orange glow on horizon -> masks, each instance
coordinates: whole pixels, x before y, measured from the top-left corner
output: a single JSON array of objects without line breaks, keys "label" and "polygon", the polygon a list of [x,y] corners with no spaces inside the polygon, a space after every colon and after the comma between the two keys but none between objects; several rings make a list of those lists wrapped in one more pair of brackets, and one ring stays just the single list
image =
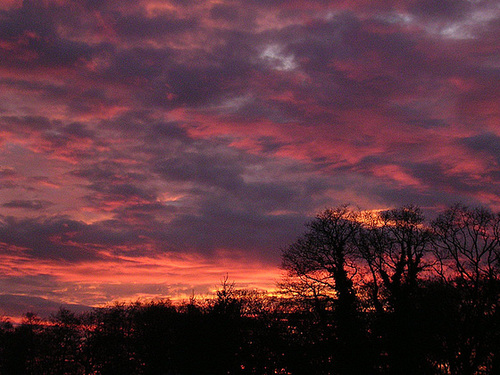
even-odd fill
[{"label": "orange glow on horizon", "polygon": [[[127,302],[163,298],[179,301],[186,300],[192,295],[204,298],[213,294],[226,274],[238,289],[253,289],[270,292],[274,291],[282,272],[278,267],[232,255],[225,251],[220,251],[210,257],[192,254],[177,254],[167,253],[162,256],[150,257],[110,256],[109,261],[89,261],[69,265],[63,262],[46,260],[34,263],[17,255],[4,256],[5,264],[0,270],[4,277],[35,277],[43,275],[49,276],[62,285],[59,289],[61,303],[100,305],[116,301]],[[16,271],[22,264],[22,272]],[[50,293],[58,293],[57,288]]]}]

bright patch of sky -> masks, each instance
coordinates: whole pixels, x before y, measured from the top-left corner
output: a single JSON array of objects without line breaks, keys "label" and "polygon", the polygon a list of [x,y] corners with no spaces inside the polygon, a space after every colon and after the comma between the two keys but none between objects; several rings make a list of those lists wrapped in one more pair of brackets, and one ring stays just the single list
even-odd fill
[{"label": "bright patch of sky", "polygon": [[298,65],[295,60],[294,55],[284,53],[282,47],[276,44],[272,44],[267,46],[261,54],[260,57],[263,60],[268,64],[272,66],[273,69],[287,71],[297,69]]}]

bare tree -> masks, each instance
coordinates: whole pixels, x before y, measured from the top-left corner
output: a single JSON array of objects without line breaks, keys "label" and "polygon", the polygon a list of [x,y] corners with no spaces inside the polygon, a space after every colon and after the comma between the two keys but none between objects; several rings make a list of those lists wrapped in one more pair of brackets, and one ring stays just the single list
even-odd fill
[{"label": "bare tree", "polygon": [[420,208],[413,205],[409,205],[375,214],[363,216],[363,228],[357,238],[358,254],[366,265],[368,270],[367,274],[372,290],[371,294],[375,308],[381,313],[383,304],[380,298],[380,290],[383,289],[391,309],[397,308],[398,303],[415,291],[418,286],[421,271],[431,262],[426,262],[426,258],[431,256],[432,232],[425,224],[425,219]]},{"label": "bare tree", "polygon": [[360,227],[358,220],[358,213],[345,206],[341,206],[333,209],[327,209],[316,216],[314,220],[307,224],[307,232],[295,242],[283,251],[282,256],[283,261],[282,266],[287,271],[289,278],[285,286],[288,290],[293,291],[303,296],[308,295],[316,299],[335,298],[340,309],[355,309],[355,293],[353,287],[352,276],[356,271],[351,260],[354,253],[354,240],[356,233]]},{"label": "bare tree", "polygon": [[314,309],[318,316],[321,329],[317,336],[310,339],[317,347],[317,352],[325,353],[318,365],[318,372],[323,373],[357,374],[370,373],[372,364],[366,349],[368,345],[364,323],[359,310],[359,303],[352,279],[358,273],[354,262],[355,248],[355,238],[361,226],[359,219],[359,212],[346,206],[341,206],[336,208],[326,210],[317,215],[315,219],[307,224],[307,232],[282,252],[283,267],[288,273],[288,278],[284,284],[285,289],[313,301]]},{"label": "bare tree", "polygon": [[413,204],[403,207],[375,213],[364,213],[361,219],[363,224],[356,238],[358,260],[365,276],[360,281],[368,291],[377,315],[374,335],[380,338],[381,352],[387,352],[387,357],[380,358],[382,362],[387,361],[389,372],[398,374],[402,373],[409,374],[427,373],[429,369],[427,363],[424,343],[426,339],[424,331],[420,328],[423,324],[423,318],[419,310],[419,293],[422,288],[422,270],[431,262],[426,259],[432,254],[431,247],[432,232],[426,225],[421,209]]},{"label": "bare tree", "polygon": [[496,214],[485,208],[469,208],[458,203],[439,216],[433,223],[433,228],[437,236],[436,246],[437,250],[436,254],[440,262],[438,271],[441,277],[448,279],[459,279],[478,290],[484,280],[498,280],[500,273],[500,214]]},{"label": "bare tree", "polygon": [[435,250],[438,261],[436,270],[442,281],[451,286],[460,293],[458,312],[459,318],[456,322],[457,339],[447,346],[452,348],[450,359],[451,374],[477,374],[482,369],[488,373],[500,372],[500,350],[498,349],[500,340],[500,305],[500,216],[483,207],[470,208],[458,203],[440,215],[433,223],[433,228],[436,235]]}]

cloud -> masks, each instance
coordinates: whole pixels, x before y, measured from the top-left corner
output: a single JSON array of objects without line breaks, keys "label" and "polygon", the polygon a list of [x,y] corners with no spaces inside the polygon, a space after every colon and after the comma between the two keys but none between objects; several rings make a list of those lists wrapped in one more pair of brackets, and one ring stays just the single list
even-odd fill
[{"label": "cloud", "polygon": [[0,311],[2,315],[9,317],[13,317],[18,319],[20,312],[26,313],[29,312],[35,312],[40,318],[48,318],[57,312],[58,308],[65,308],[77,313],[88,311],[92,309],[90,306],[75,304],[60,303],[60,302],[38,297],[8,294],[0,294]]},{"label": "cloud", "polygon": [[17,187],[18,185],[16,181],[19,177],[13,168],[4,168],[0,170],[0,189],[13,188]]},{"label": "cloud", "polygon": [[40,210],[46,207],[52,203],[38,200],[13,200],[3,204],[2,206],[8,208],[19,208],[33,210]]},{"label": "cloud", "polygon": [[479,153],[489,160],[491,160],[490,168],[500,174],[500,136],[489,132],[484,132],[486,133],[479,134],[459,140],[460,143],[464,145],[471,150],[473,154]]},{"label": "cloud", "polygon": [[[350,202],[368,209],[418,203],[431,212],[455,200],[500,209],[498,194],[498,45],[500,11],[495,1],[410,1],[404,4],[378,1],[249,1],[243,2],[59,0],[11,2],[0,5],[0,181],[3,215],[0,227],[1,259],[20,272],[38,273],[29,264],[57,273],[56,281],[87,304],[125,296],[128,287],[134,296],[152,294],[156,284],[173,293],[161,280],[175,281],[159,271],[149,279],[144,271],[159,262],[179,279],[182,273],[167,266],[183,256],[183,271],[204,263],[204,289],[225,265],[236,268],[240,277],[247,277],[236,261],[224,263],[229,254],[237,254],[243,265],[254,259],[264,267],[277,267],[281,247],[294,240],[310,216],[326,207]],[[91,271],[102,276],[103,285],[89,282],[97,294],[78,292],[73,288]],[[136,287],[106,270],[111,266],[136,280]],[[14,287],[21,279],[13,279],[6,294],[30,294]],[[64,296],[53,297],[37,292],[36,297],[61,302]],[[182,282],[178,290],[188,290],[195,282]],[[112,291],[112,276],[121,281]]]},{"label": "cloud", "polygon": [[36,259],[48,259],[73,262],[102,259],[102,245],[122,245],[131,236],[116,230],[104,230],[97,225],[87,225],[81,222],[64,217],[48,217],[19,219],[14,217],[3,217],[0,223],[0,240],[5,246],[5,252],[16,252],[18,248],[27,256]]},{"label": "cloud", "polygon": [[60,14],[57,9],[49,9],[35,2],[28,1],[23,3],[23,8],[2,11],[0,15],[3,20],[0,30],[0,38],[6,46],[0,54],[2,58],[2,66],[23,70],[28,66],[38,68],[44,67],[53,69],[57,68],[72,67],[82,59],[88,59],[91,55],[91,50],[88,45],[60,37],[56,28]]}]

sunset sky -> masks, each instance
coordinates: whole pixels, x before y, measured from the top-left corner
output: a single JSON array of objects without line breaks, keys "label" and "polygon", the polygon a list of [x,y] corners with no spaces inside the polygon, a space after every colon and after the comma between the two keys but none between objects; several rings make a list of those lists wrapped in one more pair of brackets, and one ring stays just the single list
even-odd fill
[{"label": "sunset sky", "polygon": [[500,211],[500,5],[499,1],[463,0],[367,1],[196,0],[3,0],[0,4],[0,315],[15,316],[30,310],[44,314],[65,305],[76,309],[114,301],[161,297],[184,298],[192,293],[203,295],[217,287],[226,272],[238,287],[272,289],[280,276],[280,250],[303,233],[305,223],[323,208],[351,202],[363,209],[382,209],[415,202],[430,214],[459,201]]}]

